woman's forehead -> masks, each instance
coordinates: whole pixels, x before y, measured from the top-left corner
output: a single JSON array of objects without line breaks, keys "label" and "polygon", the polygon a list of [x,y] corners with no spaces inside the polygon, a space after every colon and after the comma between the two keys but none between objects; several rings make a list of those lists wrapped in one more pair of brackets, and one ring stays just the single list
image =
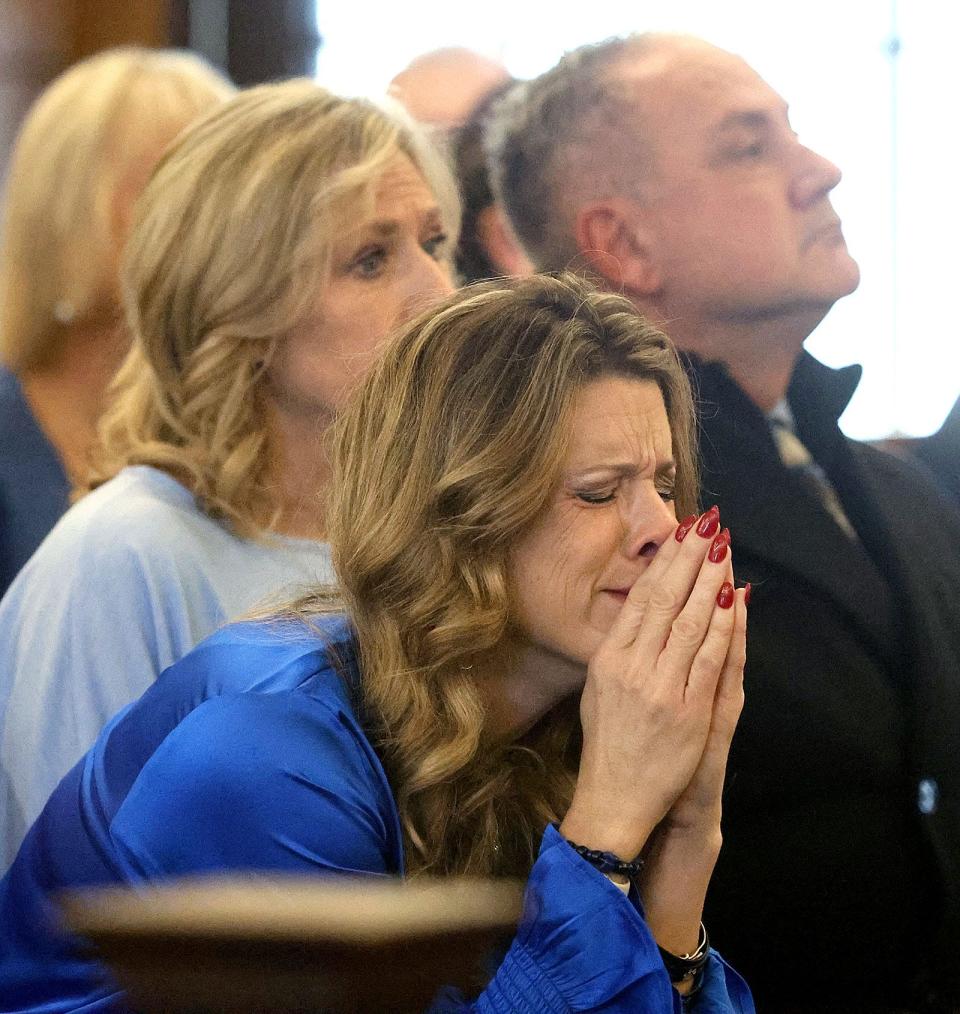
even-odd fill
[{"label": "woman's forehead", "polygon": [[377,230],[385,235],[399,231],[405,224],[420,227],[435,221],[438,226],[442,224],[442,209],[426,178],[406,154],[398,151],[386,164],[383,169],[343,211],[343,227],[337,230],[338,236],[348,240],[359,233]]},{"label": "woman's forehead", "polygon": [[567,453],[567,466],[573,468],[616,463],[635,466],[652,458],[656,467],[671,457],[672,438],[662,392],[655,381],[620,377],[609,377],[592,381],[583,387],[575,399],[571,422],[571,435]]}]

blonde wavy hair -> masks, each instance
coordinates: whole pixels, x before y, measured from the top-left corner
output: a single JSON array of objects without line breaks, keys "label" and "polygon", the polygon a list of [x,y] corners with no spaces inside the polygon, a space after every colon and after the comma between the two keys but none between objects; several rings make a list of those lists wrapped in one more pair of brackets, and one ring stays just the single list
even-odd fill
[{"label": "blonde wavy hair", "polygon": [[438,199],[452,250],[459,226],[457,193],[448,169],[405,116],[362,100],[339,98],[305,79],[254,88],[242,93],[187,131],[160,163],[142,196],[122,267],[123,295],[133,345],[114,382],[112,402],[101,423],[98,459],[87,487],[94,488],[130,464],[147,464],[165,470],[187,484],[207,513],[228,523],[239,536],[254,537],[270,526],[277,505],[267,477],[270,455],[263,398],[263,375],[278,344],[313,313],[328,270],[329,250],[337,232],[372,210],[376,183],[391,160],[402,152],[415,163]]},{"label": "blonde wavy hair", "polygon": [[55,352],[63,327],[73,321],[117,313],[117,260],[122,238],[118,233],[118,196],[130,187],[185,125],[235,92],[231,84],[199,57],[185,52],[124,48],[104,52],[78,63],[56,79],[34,103],[21,126],[9,164],[4,200],[2,245],[0,249],[0,359],[16,373],[43,365]]},{"label": "blonde wavy hair", "polygon": [[485,710],[479,686],[500,664],[514,613],[507,574],[511,549],[543,512],[554,493],[568,444],[574,400],[586,383],[609,374],[656,382],[662,392],[672,434],[678,510],[693,511],[697,493],[692,395],[673,345],[624,298],[600,292],[574,275],[490,282],[468,287],[411,323],[393,340],[331,429],[333,471],[327,519],[340,592],[321,589],[291,609],[303,618],[345,607],[356,631],[365,709],[395,792],[407,842],[409,872],[523,875],[528,871],[545,824],[564,815],[574,787],[581,741],[577,698],[556,708],[517,742],[501,746],[485,739]]}]

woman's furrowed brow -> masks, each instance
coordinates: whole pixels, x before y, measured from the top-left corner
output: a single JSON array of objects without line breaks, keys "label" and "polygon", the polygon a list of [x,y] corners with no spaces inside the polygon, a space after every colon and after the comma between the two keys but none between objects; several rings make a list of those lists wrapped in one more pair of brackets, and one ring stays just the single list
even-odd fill
[{"label": "woman's furrowed brow", "polygon": [[[595,473],[607,475],[612,474],[620,478],[633,478],[645,470],[635,462],[615,461],[597,462],[570,469],[565,474],[569,477],[581,478]],[[655,469],[655,477],[660,478],[672,476],[676,471],[676,466],[673,459],[668,459],[659,463]]]}]

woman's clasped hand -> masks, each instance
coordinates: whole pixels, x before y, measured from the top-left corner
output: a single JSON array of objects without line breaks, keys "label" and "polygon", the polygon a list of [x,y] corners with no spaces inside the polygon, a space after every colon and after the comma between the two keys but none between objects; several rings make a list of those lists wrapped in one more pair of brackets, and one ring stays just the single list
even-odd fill
[{"label": "woman's clasped hand", "polygon": [[[576,791],[559,831],[573,841],[629,859],[650,848],[645,872],[647,917],[661,946],[682,954],[696,949],[703,897],[720,842],[720,798],[729,747],[742,708],[746,631],[746,589],[734,590],[729,530],[720,528],[719,511],[715,508],[684,520],[631,588],[607,636],[590,661],[580,706],[583,741]],[[657,881],[675,861],[684,866],[676,874],[700,875],[702,890],[694,892],[686,912],[672,902],[666,914],[659,911]]]}]

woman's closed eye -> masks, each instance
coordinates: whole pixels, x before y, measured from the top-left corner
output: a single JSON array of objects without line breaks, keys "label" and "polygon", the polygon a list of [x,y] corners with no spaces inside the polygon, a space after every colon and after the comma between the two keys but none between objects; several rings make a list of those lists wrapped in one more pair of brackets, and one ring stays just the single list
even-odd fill
[{"label": "woman's closed eye", "polygon": [[676,493],[674,483],[665,483],[657,487],[657,493],[664,502],[673,502],[676,498]]},{"label": "woman's closed eye", "polygon": [[574,496],[586,504],[596,505],[609,503],[613,501],[615,497],[616,489],[608,487],[607,488],[598,490],[574,490]]},{"label": "woman's closed eye", "polygon": [[[574,490],[573,495],[582,502],[592,505],[601,505],[613,502],[616,498],[617,486],[594,489],[584,489]],[[673,502],[676,496],[674,483],[670,482],[665,482],[656,486],[657,494],[663,502]]]}]

